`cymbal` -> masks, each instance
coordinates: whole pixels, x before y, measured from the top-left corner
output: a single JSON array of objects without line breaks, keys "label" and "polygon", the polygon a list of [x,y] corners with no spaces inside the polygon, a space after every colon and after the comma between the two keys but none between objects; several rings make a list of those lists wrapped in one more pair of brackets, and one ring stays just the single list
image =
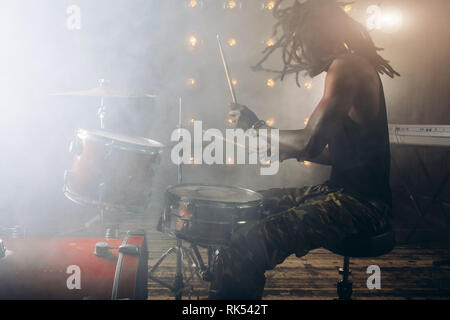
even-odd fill
[{"label": "cymbal", "polygon": [[157,96],[152,94],[142,93],[143,94],[129,93],[112,90],[104,86],[100,86],[92,89],[84,90],[50,94],[53,96],[78,96],[93,97],[116,98],[156,98]]}]

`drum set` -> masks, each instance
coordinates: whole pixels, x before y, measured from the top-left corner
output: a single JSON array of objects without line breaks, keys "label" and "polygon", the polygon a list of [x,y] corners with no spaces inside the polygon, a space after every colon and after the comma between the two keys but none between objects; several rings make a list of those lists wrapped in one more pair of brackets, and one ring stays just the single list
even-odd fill
[{"label": "drum set", "polygon": [[[152,267],[148,268],[147,244],[144,231],[129,232],[123,243],[110,229],[105,228],[105,212],[145,212],[150,204],[154,178],[161,161],[161,155],[167,148],[164,144],[148,138],[128,135],[105,130],[105,98],[146,98],[153,99],[155,95],[145,94],[140,95],[120,93],[107,88],[104,80],[99,80],[99,87],[93,89],[56,94],[60,96],[88,96],[100,98],[99,118],[100,129],[78,129],[70,146],[72,157],[71,167],[65,171],[63,191],[66,197],[77,204],[98,208],[102,231],[107,233],[105,238],[83,239],[56,238],[39,240],[5,240],[6,244],[1,243],[0,264],[8,265],[11,273],[16,274],[15,265],[23,262],[27,255],[13,263],[9,253],[9,264],[1,260],[7,260],[10,249],[34,246],[42,242],[41,249],[27,250],[34,253],[52,249],[48,263],[32,274],[50,272],[48,277],[40,277],[40,284],[21,292],[25,298],[81,298],[91,297],[100,299],[111,298],[144,298],[148,278],[169,289],[177,300],[186,295],[190,297],[194,293],[191,281],[196,277],[207,282],[211,279],[213,260],[219,249],[227,245],[238,228],[262,218],[262,196],[254,191],[236,187],[182,183],[181,163],[178,168],[178,183],[166,189],[164,206],[159,218],[158,231],[165,233],[176,239],[176,245],[165,252]],[[52,280],[51,271],[65,275],[63,268],[69,262],[74,265],[83,267],[92,279],[101,279],[96,289],[94,282],[89,284],[93,288],[79,292],[66,290],[66,277],[59,276]],[[172,254],[176,254],[176,274],[173,283],[168,283],[153,275],[165,259]],[[124,271],[128,280],[118,288],[117,272],[123,269],[122,262],[127,260],[132,269]],[[45,287],[47,283],[56,288],[43,295],[38,292],[39,286]],[[208,260],[206,264],[203,260],[199,248],[206,248]],[[12,287],[9,293],[13,296],[19,292]],[[181,102],[180,98],[179,126],[181,129]],[[58,253],[62,256],[57,262],[52,260]],[[4,267],[0,277],[8,278]],[[135,239],[131,248],[127,239]],[[191,245],[187,248],[182,242],[186,242]],[[186,264],[190,273],[187,277]]]}]

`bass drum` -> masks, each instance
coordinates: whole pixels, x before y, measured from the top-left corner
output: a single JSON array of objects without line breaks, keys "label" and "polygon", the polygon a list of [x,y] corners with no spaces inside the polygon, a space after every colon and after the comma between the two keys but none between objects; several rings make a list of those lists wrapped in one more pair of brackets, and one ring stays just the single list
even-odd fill
[{"label": "bass drum", "polygon": [[64,194],[73,201],[82,204],[101,205],[109,209],[122,210],[133,212],[139,212],[147,207],[150,199],[152,185],[156,168],[160,160],[160,154],[165,147],[158,142],[140,137],[132,137],[100,130],[89,130],[79,129],[70,149],[73,154],[72,168],[66,171],[64,178]]},{"label": "bass drum", "polygon": [[7,238],[0,242],[0,299],[59,299],[148,299],[147,288],[148,257],[145,233],[141,231],[129,231],[124,239],[66,238],[45,238],[41,237],[31,238]]}]

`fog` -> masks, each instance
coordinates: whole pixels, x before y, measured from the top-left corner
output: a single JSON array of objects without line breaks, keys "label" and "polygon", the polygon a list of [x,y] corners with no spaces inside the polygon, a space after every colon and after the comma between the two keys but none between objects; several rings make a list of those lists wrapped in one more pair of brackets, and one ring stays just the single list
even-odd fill
[{"label": "fog", "polygon": [[[249,68],[260,59],[266,41],[271,37],[274,20],[269,11],[260,9],[263,1],[251,0],[241,1],[242,8],[234,10],[224,9],[221,1],[203,0],[203,8],[188,8],[185,1],[117,0],[25,1],[3,0],[0,9],[0,71],[0,142],[1,148],[0,217],[2,226],[24,224],[31,233],[59,233],[59,222],[75,215],[88,219],[93,212],[68,200],[62,193],[64,171],[70,168],[72,157],[68,148],[78,128],[100,128],[97,113],[101,98],[57,96],[51,94],[95,88],[99,79],[107,79],[109,87],[123,92],[156,94],[157,99],[104,99],[107,107],[106,129],[131,135],[140,135],[166,144],[178,122],[178,98],[182,97],[183,126],[189,128],[191,119],[202,120],[205,128],[226,129],[228,106],[231,100],[217,46],[216,35],[220,33],[233,78],[237,80],[236,91],[238,102],[251,107],[261,119],[274,120],[274,126],[285,129],[301,128],[320,99],[323,89],[324,74],[312,79],[301,79],[302,87],[298,88],[291,76],[269,88],[266,80],[274,76],[265,72],[255,73]],[[386,50],[382,53],[403,76],[394,81],[383,77],[391,122],[413,122],[418,120],[407,117],[408,112],[403,101],[409,94],[422,95],[416,89],[421,87],[428,67],[421,63],[429,60],[420,52],[409,50],[420,46],[420,38],[413,45],[408,39],[415,37],[411,30],[425,24],[415,1],[390,1],[404,10],[404,25],[397,33],[373,32],[374,41]],[[184,167],[183,182],[191,182],[240,186],[257,190],[275,187],[301,186],[320,183],[327,179],[329,168],[317,165],[307,165],[290,160],[283,163],[278,174],[272,177],[259,176],[259,166],[225,166],[188,165]],[[154,183],[155,192],[148,217],[157,217],[165,189],[177,181],[177,170],[166,153],[158,169],[158,177]],[[366,8],[372,1],[357,1],[349,13],[364,24],[367,17]],[[66,10],[73,4],[80,9],[79,28],[69,29],[68,22],[73,28],[73,12]],[[189,49],[189,36],[195,36],[198,42],[194,49]],[[279,56],[274,56],[268,65],[279,67]],[[195,78],[195,87],[187,84],[188,78]],[[230,38],[237,40],[234,46],[227,45]],[[304,87],[306,82],[311,82],[311,88]]]}]

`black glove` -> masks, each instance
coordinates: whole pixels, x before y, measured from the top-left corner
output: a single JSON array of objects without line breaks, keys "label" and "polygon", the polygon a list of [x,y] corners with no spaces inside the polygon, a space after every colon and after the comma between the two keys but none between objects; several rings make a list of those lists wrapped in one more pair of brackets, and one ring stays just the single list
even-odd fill
[{"label": "black glove", "polygon": [[240,128],[246,130],[250,128],[260,120],[258,118],[254,112],[244,105],[236,104],[232,103],[230,106],[231,110],[228,115],[231,123],[237,128]]}]

